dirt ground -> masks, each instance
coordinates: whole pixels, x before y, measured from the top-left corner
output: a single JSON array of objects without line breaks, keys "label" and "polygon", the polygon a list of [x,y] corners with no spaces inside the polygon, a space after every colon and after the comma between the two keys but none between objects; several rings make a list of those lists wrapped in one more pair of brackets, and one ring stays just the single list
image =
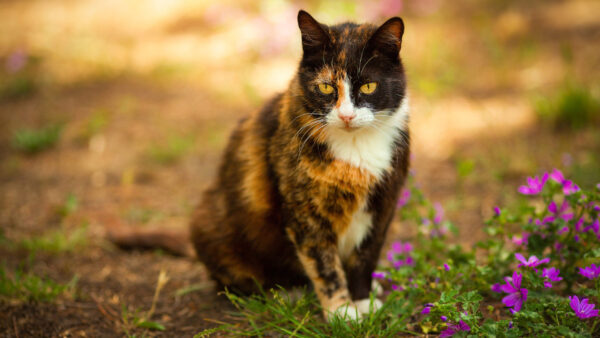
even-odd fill
[{"label": "dirt ground", "polygon": [[[237,119],[260,106],[265,97],[284,87],[277,82],[257,85],[249,94],[239,94],[249,84],[231,81],[232,97],[213,89],[232,77],[232,70],[252,68],[248,59],[242,64],[225,65],[202,78],[204,70],[191,70],[188,75],[157,75],[155,71],[144,72],[133,62],[131,71],[120,71],[98,78],[82,77],[49,84],[42,82],[34,94],[0,101],[0,226],[5,243],[18,243],[24,239],[42,237],[55,230],[70,234],[85,226],[84,245],[62,252],[37,251],[32,258],[31,251],[15,244],[0,247],[0,261],[9,272],[24,266],[27,271],[66,284],[77,278],[75,291],[50,302],[32,302],[0,298],[0,335],[8,337],[48,336],[74,336],[105,337],[132,335],[187,337],[231,319],[232,304],[217,294],[202,265],[189,258],[174,257],[158,252],[125,252],[106,241],[107,228],[125,226],[186,230],[189,217],[201,194],[215,176],[221,152]],[[508,35],[524,28],[529,39],[537,42],[538,53],[531,64],[488,72],[494,65],[475,54],[472,61],[480,70],[457,68],[467,76],[479,73],[493,84],[485,84],[474,76],[439,93],[428,94],[422,80],[428,73],[410,72],[412,101],[413,170],[417,182],[431,200],[443,202],[447,217],[460,229],[461,235],[453,241],[467,245],[482,237],[481,224],[496,205],[508,205],[516,200],[516,187],[528,177],[558,166],[578,178],[582,185],[599,182],[600,133],[593,126],[576,132],[560,132],[538,125],[531,98],[525,94],[531,73],[543,90],[558,88],[566,66],[556,66],[561,43],[548,38],[549,30],[580,52],[571,67],[585,79],[596,76],[600,57],[589,41],[600,36],[598,17],[568,24],[552,21],[564,4],[558,1],[542,11],[537,7],[528,10],[535,14],[526,29],[509,8],[507,16]],[[30,156],[15,149],[11,142],[14,131],[24,127],[36,127],[58,122],[63,126],[61,137],[53,148]],[[170,277],[160,294],[152,320],[165,325],[165,332],[129,327],[123,320],[122,307],[131,313],[150,309],[161,269]],[[407,69],[424,67],[418,60],[417,38],[411,34],[405,43],[409,51],[405,61]],[[428,21],[435,22],[434,33],[453,23],[444,16],[431,18],[423,14],[412,18],[415,27],[426,27]],[[277,71],[281,66],[291,75],[297,53],[283,60],[256,65]],[[411,233],[398,218],[393,224],[389,240],[410,239]],[[169,25],[171,31],[207,28],[188,18]],[[42,11],[39,1],[28,5],[5,5],[8,11]],[[77,197],[77,209],[65,215],[57,212],[70,196]],[[565,21],[582,13],[578,6],[567,7]],[[468,30],[469,23],[461,21],[460,30]],[[97,119],[103,120],[98,128],[91,127]],[[192,286],[196,291],[176,294]],[[536,30],[548,23],[543,34]],[[469,47],[468,33],[462,42]],[[432,82],[444,77],[435,73]],[[179,145],[168,148],[169,141]]]}]

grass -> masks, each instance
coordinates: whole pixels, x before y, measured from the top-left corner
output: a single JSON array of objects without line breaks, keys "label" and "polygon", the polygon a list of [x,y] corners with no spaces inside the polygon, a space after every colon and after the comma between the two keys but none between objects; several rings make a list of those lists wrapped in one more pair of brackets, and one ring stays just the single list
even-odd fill
[{"label": "grass", "polygon": [[57,212],[61,218],[64,218],[68,216],[74,212],[78,209],[79,203],[77,197],[73,194],[72,193],[67,196],[64,203],[57,209]]},{"label": "grass", "polygon": [[240,336],[270,336],[313,337],[317,336],[324,337],[376,337],[397,336],[401,334],[417,334],[407,329],[403,321],[412,309],[408,301],[397,297],[390,297],[380,310],[370,313],[360,321],[353,321],[343,317],[336,317],[329,323],[323,319],[320,306],[314,292],[303,289],[300,297],[281,288],[274,289],[247,297],[240,297],[228,291],[223,294],[236,306],[237,312],[231,314],[235,319],[235,323],[225,323],[215,328],[205,330],[195,335],[195,337],[205,337],[219,333]]},{"label": "grass", "polygon": [[22,74],[18,74],[20,75],[13,76],[7,81],[4,82],[0,87],[0,99],[5,99],[7,100],[24,98],[29,96],[35,93],[38,87],[33,77],[28,75]]},{"label": "grass", "polygon": [[31,301],[50,302],[54,300],[60,295],[66,292],[73,294],[78,280],[78,276],[74,276],[72,280],[66,284],[60,284],[48,278],[43,278],[28,272],[24,272],[22,268],[18,268],[10,274],[4,264],[0,266],[0,298],[16,299],[24,301]]},{"label": "grass", "polygon": [[135,223],[142,224],[146,224],[163,219],[166,216],[160,211],[148,208],[138,207],[130,207],[124,214],[125,219],[130,222]]},{"label": "grass", "polygon": [[592,93],[591,89],[585,86],[572,84],[567,84],[551,97],[542,98],[537,101],[535,107],[536,112],[541,121],[545,122],[555,128],[561,130],[570,129],[575,130],[583,128],[600,122],[600,100]]},{"label": "grass", "polygon": [[81,129],[78,138],[79,141],[84,141],[86,142],[90,140],[96,135],[97,135],[106,129],[110,121],[111,115],[109,111],[104,109],[96,109],[93,113],[87,120]]},{"label": "grass", "polygon": [[169,279],[168,275],[166,274],[165,270],[161,270],[158,277],[157,284],[153,298],[151,307],[147,312],[143,312],[138,309],[132,312],[128,310],[126,305],[122,304],[121,321],[122,319],[122,328],[127,337],[136,337],[135,334],[131,334],[131,331],[136,328],[139,328],[155,330],[164,331],[165,327],[161,323],[150,320],[154,313],[159,296],[162,289]]},{"label": "grass", "polygon": [[63,128],[61,124],[53,124],[36,129],[32,128],[23,128],[15,131],[12,137],[12,144],[13,148],[23,153],[30,154],[35,154],[54,147],[60,137]]},{"label": "grass", "polygon": [[177,162],[186,155],[187,155],[194,145],[194,137],[175,136],[171,136],[162,143],[156,143],[152,145],[147,149],[146,154],[151,161],[159,164],[168,165],[173,164]]},{"label": "grass", "polygon": [[80,227],[73,230],[69,230],[64,227],[56,230],[50,231],[40,236],[24,239],[17,245],[31,252],[36,252],[40,251],[52,253],[59,253],[72,252],[87,245],[87,232],[88,226],[86,222]]}]

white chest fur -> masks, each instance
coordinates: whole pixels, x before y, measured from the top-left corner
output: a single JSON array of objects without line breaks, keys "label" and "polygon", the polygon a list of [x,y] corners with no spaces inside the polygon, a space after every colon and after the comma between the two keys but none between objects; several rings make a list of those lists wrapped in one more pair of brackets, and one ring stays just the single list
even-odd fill
[{"label": "white chest fur", "polygon": [[394,151],[394,142],[398,138],[400,131],[405,129],[408,118],[409,110],[409,106],[408,97],[406,97],[396,112],[390,116],[386,114],[379,114],[371,124],[353,131],[347,131],[340,128],[328,128],[327,133],[327,142],[334,157],[355,166],[368,171],[378,179],[380,179],[386,171],[390,169],[390,165]]},{"label": "white chest fur", "polygon": [[[379,181],[385,172],[391,169],[391,162],[394,150],[395,141],[399,135],[400,131],[405,129],[408,118],[409,110],[408,96],[406,97],[396,112],[390,116],[378,116],[372,124],[351,132],[346,131],[339,128],[331,128],[327,133],[327,142],[334,157],[355,166],[368,171]],[[350,225],[338,240],[338,250],[342,259],[347,258],[355,248],[360,245],[369,232],[372,226],[372,215],[366,211],[366,201],[353,215]]]},{"label": "white chest fur", "polygon": [[366,207],[363,207],[354,213],[350,225],[346,230],[338,239],[338,251],[342,259],[346,258],[351,254],[355,247],[359,246],[368,233],[372,226],[372,215],[365,210]]}]

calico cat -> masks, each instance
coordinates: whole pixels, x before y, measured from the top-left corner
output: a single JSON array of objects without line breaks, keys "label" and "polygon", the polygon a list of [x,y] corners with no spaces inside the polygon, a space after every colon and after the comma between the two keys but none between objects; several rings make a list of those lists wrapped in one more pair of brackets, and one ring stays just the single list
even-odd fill
[{"label": "calico cat", "polygon": [[403,21],[395,16],[379,27],[368,24],[345,23],[332,26],[321,24],[305,11],[299,11],[298,24],[301,32],[303,53],[297,73],[285,92],[274,97],[258,112],[241,120],[231,136],[222,161],[217,180],[205,194],[193,217],[190,229],[192,241],[198,256],[218,284],[244,293],[256,291],[256,283],[266,287],[278,285],[286,287],[311,283],[327,316],[341,309],[355,309],[358,300],[368,298],[372,279],[386,232],[394,214],[395,202],[406,176],[409,163],[408,102],[404,70],[399,55],[404,27]]}]

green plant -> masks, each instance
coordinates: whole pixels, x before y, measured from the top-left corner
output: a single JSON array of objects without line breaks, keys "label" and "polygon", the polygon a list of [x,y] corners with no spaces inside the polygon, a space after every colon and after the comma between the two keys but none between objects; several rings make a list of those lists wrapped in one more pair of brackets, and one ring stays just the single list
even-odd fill
[{"label": "green plant", "polygon": [[59,229],[51,231],[39,236],[24,239],[17,245],[31,252],[44,251],[44,252],[55,253],[71,252],[87,245],[87,234],[88,224],[84,223],[82,226],[72,230],[67,229],[63,226]]},{"label": "green plant", "polygon": [[560,91],[550,98],[541,98],[536,101],[535,109],[540,119],[545,122],[558,129],[580,129],[592,125],[600,120],[600,100],[594,96],[590,88],[581,85],[567,84]]},{"label": "green plant", "polygon": [[52,301],[65,292],[69,292],[73,295],[78,279],[75,275],[70,282],[64,285],[56,282],[48,278],[43,278],[27,272],[24,272],[22,268],[18,268],[9,274],[6,265],[2,264],[0,267],[0,296],[12,299],[17,299],[25,301],[42,301],[47,302]]},{"label": "green plant", "polygon": [[191,150],[194,144],[194,140],[193,137],[172,136],[167,139],[165,143],[154,143],[147,151],[147,156],[154,162],[161,164],[172,164],[177,162]]},{"label": "green plant", "polygon": [[12,137],[12,145],[17,150],[29,154],[37,153],[51,148],[56,144],[60,137],[62,130],[62,125],[58,124],[53,124],[38,129],[26,128],[16,130]]},{"label": "green plant", "polygon": [[122,303],[122,310],[121,314],[122,324],[122,329],[128,337],[136,337],[129,332],[134,328],[139,328],[163,331],[165,330],[165,326],[158,322],[150,320],[154,313],[157,301],[161,291],[165,284],[168,282],[169,278],[164,270],[161,270],[159,274],[157,284],[152,302],[151,307],[147,312],[143,312],[137,309],[133,312],[129,311],[126,305]]},{"label": "green plant", "polygon": [[386,254],[388,264],[372,274],[388,291],[381,309],[371,313],[358,322],[337,318],[327,324],[321,316],[319,305],[313,293],[305,291],[302,297],[295,299],[284,289],[272,290],[248,297],[242,297],[226,292],[225,294],[236,307],[235,321],[201,332],[197,336],[220,332],[233,335],[278,335],[312,337],[392,336],[412,334],[418,335],[439,333],[441,337],[456,336],[485,336],[514,337],[537,335],[550,336],[592,337],[600,335],[600,321],[597,307],[600,302],[600,265],[589,264],[600,260],[600,183],[592,190],[584,190],[555,170],[540,177],[530,178],[518,190],[524,197],[520,206],[510,210],[496,207],[492,216],[485,224],[486,237],[469,250],[449,243],[451,234],[458,234],[453,224],[445,219],[442,205],[429,201],[410,179],[398,202],[399,213],[405,225],[417,227],[417,236],[410,242],[394,242]]},{"label": "green plant", "polygon": [[74,194],[70,193],[67,197],[64,202],[57,210],[58,214],[63,218],[67,217],[68,216],[77,210],[78,208],[79,203],[77,198]]}]

